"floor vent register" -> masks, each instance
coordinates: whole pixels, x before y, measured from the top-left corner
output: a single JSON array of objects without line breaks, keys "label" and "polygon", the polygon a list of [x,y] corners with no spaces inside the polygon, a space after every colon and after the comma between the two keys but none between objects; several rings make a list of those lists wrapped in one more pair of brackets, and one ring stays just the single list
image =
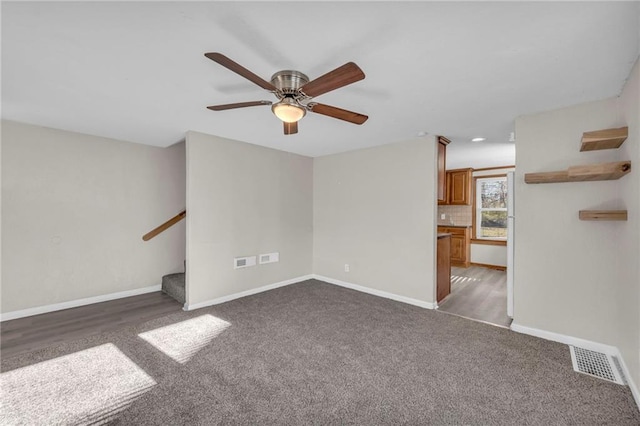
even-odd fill
[{"label": "floor vent register", "polygon": [[602,379],[622,385],[627,385],[619,364],[616,358],[610,355],[573,346],[569,346],[574,370],[578,372]]}]

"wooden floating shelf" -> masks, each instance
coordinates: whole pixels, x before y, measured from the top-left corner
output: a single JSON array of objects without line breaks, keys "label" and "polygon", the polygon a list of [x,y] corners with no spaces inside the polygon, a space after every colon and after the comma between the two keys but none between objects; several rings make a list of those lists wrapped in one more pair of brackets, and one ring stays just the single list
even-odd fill
[{"label": "wooden floating shelf", "polygon": [[620,147],[627,138],[628,136],[628,127],[623,127],[621,128],[610,129],[587,132],[583,132],[582,143],[580,151],[587,151],[609,149],[614,149]]},{"label": "wooden floating shelf", "polygon": [[571,181],[588,181],[611,180],[615,180],[620,178],[630,172],[631,168],[631,162],[629,161],[605,163],[591,165],[577,166],[570,167],[568,170],[569,177]]},{"label": "wooden floating shelf", "polygon": [[569,182],[610,180],[617,180],[631,171],[631,161],[624,161],[622,162],[605,163],[590,165],[578,166],[574,166],[565,171],[560,171],[536,173],[529,173],[525,174],[525,183],[531,184]]},{"label": "wooden floating shelf", "polygon": [[557,171],[555,172],[529,173],[525,174],[525,183],[532,184],[547,183],[551,183],[570,182],[568,171]]},{"label": "wooden floating shelf", "polygon": [[580,210],[579,213],[579,219],[585,221],[627,221],[627,210]]}]

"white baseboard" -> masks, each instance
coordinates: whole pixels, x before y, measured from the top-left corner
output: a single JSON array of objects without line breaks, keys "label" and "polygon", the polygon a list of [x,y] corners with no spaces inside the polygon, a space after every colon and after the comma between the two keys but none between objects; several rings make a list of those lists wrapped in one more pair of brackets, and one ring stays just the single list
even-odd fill
[{"label": "white baseboard", "polygon": [[183,310],[188,311],[223,303],[236,299],[252,295],[285,286],[307,280],[312,279],[313,275],[306,275],[271,284],[237,293],[206,301],[192,304],[185,303]]},{"label": "white baseboard", "polygon": [[161,291],[161,284],[130,290],[92,297],[53,304],[4,313],[0,314],[0,322],[36,315],[77,307],[97,303],[148,293],[152,292]]},{"label": "white baseboard", "polygon": [[511,330],[516,332],[533,336],[590,350],[607,354],[616,357],[620,363],[622,369],[637,406],[640,410],[640,393],[630,373],[622,355],[617,347],[557,333],[539,329],[523,326],[515,323],[511,323]]},{"label": "white baseboard", "polygon": [[185,304],[183,310],[188,311],[218,304],[270,290],[310,279],[314,279],[358,291],[389,299],[417,306],[428,309],[434,309],[435,303],[427,302],[379,290],[373,289],[355,284],[342,281],[315,274],[303,276],[249,290],[210,300],[193,304]]},{"label": "white baseboard", "polygon": [[624,374],[637,406],[640,411],[640,392],[636,384],[633,379],[627,366],[621,353],[618,351],[616,357],[620,363],[622,369]]},{"label": "white baseboard", "polygon": [[378,290],[347,282],[315,274],[313,274],[312,278],[332,284],[362,292],[385,298],[428,309],[433,309],[436,307],[436,303],[428,302],[415,299],[404,296],[398,295],[384,291]]},{"label": "white baseboard", "polygon": [[511,324],[511,329],[516,332],[542,338],[548,340],[575,346],[590,350],[604,353],[609,355],[616,356],[619,352],[616,347],[595,342],[575,337],[539,329],[524,326],[514,323]]}]

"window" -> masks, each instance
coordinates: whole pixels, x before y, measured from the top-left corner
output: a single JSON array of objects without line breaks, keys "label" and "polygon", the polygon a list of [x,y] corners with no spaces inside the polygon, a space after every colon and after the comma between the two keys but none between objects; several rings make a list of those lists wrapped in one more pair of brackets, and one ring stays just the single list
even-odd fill
[{"label": "window", "polygon": [[506,175],[476,178],[475,221],[475,239],[490,240],[506,241],[507,237],[507,182]]}]

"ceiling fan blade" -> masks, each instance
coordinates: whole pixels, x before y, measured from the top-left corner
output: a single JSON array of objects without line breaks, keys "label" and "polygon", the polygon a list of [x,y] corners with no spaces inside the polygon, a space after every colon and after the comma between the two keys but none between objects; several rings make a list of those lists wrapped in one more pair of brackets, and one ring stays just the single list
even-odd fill
[{"label": "ceiling fan blade", "polygon": [[349,62],[334,70],[327,73],[304,85],[300,90],[309,97],[315,97],[328,92],[353,83],[366,78],[364,73],[354,62]]},{"label": "ceiling fan blade", "polygon": [[273,102],[264,100],[262,101],[256,101],[228,104],[209,106],[206,108],[215,111],[219,111],[231,109],[249,107],[254,106],[267,105],[271,105]]},{"label": "ceiling fan blade", "polygon": [[294,134],[298,133],[298,127],[297,122],[290,123],[284,122],[283,121],[284,127],[284,134],[287,135]]},{"label": "ceiling fan blade", "polygon": [[360,125],[367,121],[368,116],[354,112],[331,106],[323,104],[317,103],[311,103],[307,106],[309,110],[316,113],[346,121],[356,124]]},{"label": "ceiling fan blade", "polygon": [[276,91],[276,87],[269,82],[263,79],[224,55],[216,52],[205,53],[206,57],[234,72],[265,89],[269,91]]}]

